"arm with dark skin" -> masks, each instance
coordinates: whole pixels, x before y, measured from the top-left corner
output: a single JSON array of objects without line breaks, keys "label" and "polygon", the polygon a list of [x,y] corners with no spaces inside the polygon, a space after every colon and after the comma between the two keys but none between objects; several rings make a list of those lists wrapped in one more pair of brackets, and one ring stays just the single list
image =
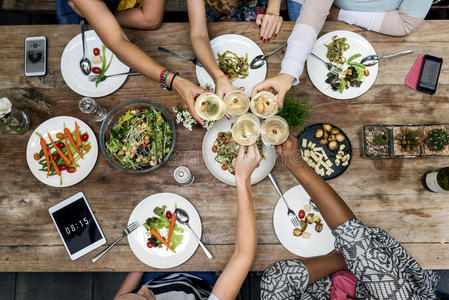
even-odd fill
[{"label": "arm with dark skin", "polygon": [[[290,135],[286,142],[276,147],[278,157],[297,179],[307,192],[317,206],[323,218],[331,229],[333,230],[348,220],[355,218],[354,214],[338,194],[311,168],[306,163],[302,158],[299,148],[298,141],[293,135]],[[303,258],[299,260],[307,267],[309,274],[309,284],[317,280],[340,270],[346,270],[347,266],[342,255],[338,251],[334,251],[329,254],[322,256],[310,258]]]},{"label": "arm with dark skin", "polygon": [[[76,11],[80,11],[89,22],[105,45],[124,63],[141,74],[155,81],[159,82],[159,76],[164,68],[150,57],[142,50],[130,41],[127,37],[114,16],[109,10],[104,2],[100,0],[71,0],[76,7]],[[198,94],[204,93],[205,91],[188,80],[178,75],[173,82],[173,88],[181,97],[188,108],[193,117],[201,123],[203,122],[196,113],[194,109],[194,97]],[[170,83],[174,74],[170,74],[165,82]]]}]

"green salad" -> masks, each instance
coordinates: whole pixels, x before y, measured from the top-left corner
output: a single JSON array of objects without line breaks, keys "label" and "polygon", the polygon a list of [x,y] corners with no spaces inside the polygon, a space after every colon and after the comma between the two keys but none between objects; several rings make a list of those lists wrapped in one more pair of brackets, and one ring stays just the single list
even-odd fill
[{"label": "green salad", "polygon": [[137,170],[155,167],[163,162],[170,150],[173,140],[173,134],[169,123],[165,121],[161,113],[153,108],[146,108],[141,110],[137,109],[130,110],[119,118],[119,119],[110,131],[110,140],[105,143],[107,150],[123,167]]},{"label": "green salad", "polygon": [[[166,211],[166,204],[161,207],[154,208],[153,212],[157,217],[148,218],[143,225],[148,231],[148,236],[149,236],[147,244],[148,248],[160,248],[165,247],[160,240],[149,231],[154,228],[164,239],[166,242],[168,238],[168,234],[170,226],[170,219],[172,214],[170,211]],[[170,247],[174,250],[176,250],[176,247],[180,245],[183,239],[184,229],[177,226],[175,222],[173,230],[170,241]]]}]

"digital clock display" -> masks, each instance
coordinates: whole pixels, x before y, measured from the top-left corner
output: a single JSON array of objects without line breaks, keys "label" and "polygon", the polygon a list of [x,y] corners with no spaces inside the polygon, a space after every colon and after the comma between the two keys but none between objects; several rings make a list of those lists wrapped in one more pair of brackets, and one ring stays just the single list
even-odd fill
[{"label": "digital clock display", "polygon": [[102,236],[84,199],[85,198],[81,198],[68,205],[52,213],[53,217],[70,253],[73,254],[86,247],[96,242],[102,238]]}]

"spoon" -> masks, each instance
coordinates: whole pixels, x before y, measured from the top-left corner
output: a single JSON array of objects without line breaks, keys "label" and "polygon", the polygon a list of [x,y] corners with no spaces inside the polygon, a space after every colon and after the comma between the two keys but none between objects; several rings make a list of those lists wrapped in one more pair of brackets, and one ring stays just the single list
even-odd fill
[{"label": "spoon", "polygon": [[408,50],[406,51],[400,52],[382,56],[373,55],[369,55],[363,59],[361,60],[361,64],[365,65],[366,66],[372,66],[378,63],[378,61],[384,59],[388,58],[401,56],[406,55],[413,53],[413,50]]},{"label": "spoon", "polygon": [[191,228],[188,223],[189,221],[189,217],[187,213],[182,209],[178,208],[175,209],[175,214],[176,220],[182,224],[185,224],[193,234],[193,235],[196,239],[209,259],[213,258],[212,254],[211,254],[200,240],[193,230]]},{"label": "spoon", "polygon": [[283,44],[270,53],[266,55],[259,55],[257,56],[251,61],[250,66],[251,69],[256,69],[261,67],[265,64],[265,60],[270,56],[276,53],[288,45],[285,43]]},{"label": "spoon", "polygon": [[82,46],[83,44],[83,56],[80,61],[80,67],[82,71],[85,75],[89,75],[91,71],[91,64],[89,60],[85,56],[85,44],[84,25],[84,20],[81,20],[80,25],[81,23]]}]

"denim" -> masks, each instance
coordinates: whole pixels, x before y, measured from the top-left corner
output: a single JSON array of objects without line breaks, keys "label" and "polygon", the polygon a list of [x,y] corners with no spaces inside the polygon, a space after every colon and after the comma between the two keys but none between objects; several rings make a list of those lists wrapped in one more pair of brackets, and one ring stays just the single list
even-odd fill
[{"label": "denim", "polygon": [[55,0],[56,4],[56,13],[57,21],[61,24],[79,24],[81,20],[81,17],[76,14],[71,7],[67,4],[69,0]]},{"label": "denim", "polygon": [[290,21],[296,21],[300,14],[301,9],[303,5],[302,4],[291,0],[287,0],[288,13]]}]

